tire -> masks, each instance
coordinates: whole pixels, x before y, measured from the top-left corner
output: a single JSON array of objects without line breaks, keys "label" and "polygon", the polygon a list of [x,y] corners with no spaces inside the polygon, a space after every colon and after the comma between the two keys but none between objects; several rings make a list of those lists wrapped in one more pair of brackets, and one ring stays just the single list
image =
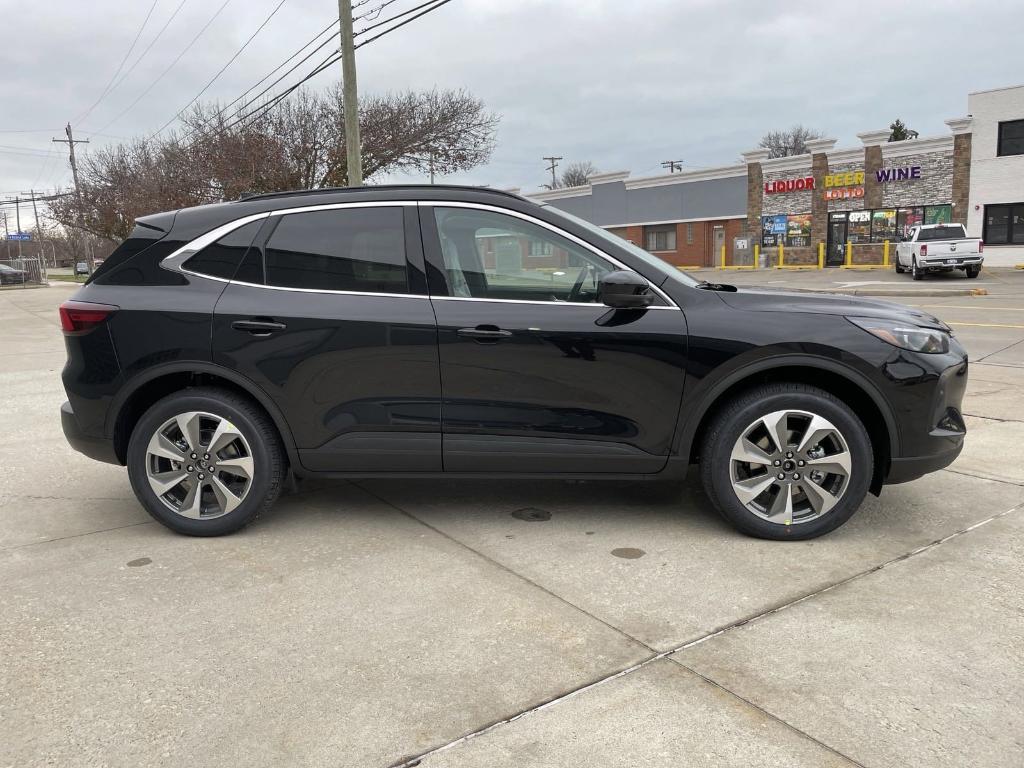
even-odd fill
[{"label": "tire", "polygon": [[981,265],[970,265],[965,268],[967,278],[974,279],[978,277],[981,271]]},{"label": "tire", "polygon": [[[859,508],[870,486],[874,465],[872,446],[867,430],[852,410],[834,396],[818,388],[798,383],[777,383],[749,390],[722,409],[711,422],[702,442],[700,468],[704,489],[715,508],[740,531],[750,536],[775,540],[804,540],[823,535],[843,525]],[[733,458],[741,437],[751,438],[763,434],[757,446],[772,463],[745,463]],[[778,413],[786,413],[787,449],[795,455],[787,460],[785,451],[777,452],[762,419],[773,421]],[[748,488],[766,487],[761,494],[742,501],[733,482],[748,482]],[[805,431],[811,427],[813,418],[826,420],[813,422],[818,441],[796,451]],[[822,476],[816,480],[804,470],[812,464],[796,465],[800,461],[812,461]],[[788,509],[783,501],[792,488]],[[779,472],[786,475],[784,482],[776,482]],[[812,482],[818,491],[803,491]],[[844,460],[850,469],[842,477]],[[825,424],[834,431],[818,431]],[[775,459],[790,465],[774,466]],[[839,474],[830,474],[826,468],[835,468]],[[746,477],[748,467],[757,470]],[[826,463],[834,455],[835,461]]]},{"label": "tire", "polygon": [[897,274],[901,274],[905,272],[905,271],[901,264],[897,255],[894,265],[895,271]]},{"label": "tire", "polygon": [[916,258],[915,256],[912,260],[911,272],[913,280],[918,281],[923,279],[923,272],[919,268]]},{"label": "tire", "polygon": [[[227,390],[204,387],[187,389],[163,398],[148,409],[135,426],[129,442],[127,464],[130,481],[136,496],[152,517],[177,533],[194,536],[219,536],[237,531],[250,523],[273,504],[280,492],[286,466],[285,456],[277,430],[264,411],[250,400]],[[159,496],[154,482],[167,489]],[[192,450],[198,442],[204,451]],[[206,453],[215,442],[217,450]]]}]

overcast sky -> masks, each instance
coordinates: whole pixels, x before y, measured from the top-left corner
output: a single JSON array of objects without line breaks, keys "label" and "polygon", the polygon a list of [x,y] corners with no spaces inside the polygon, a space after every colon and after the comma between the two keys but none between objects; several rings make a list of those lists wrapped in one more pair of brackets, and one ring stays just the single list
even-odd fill
[{"label": "overcast sky", "polygon": [[[923,135],[947,133],[943,119],[965,114],[967,92],[1024,82],[1024,47],[1007,1],[773,2],[760,0],[456,0],[358,51],[359,89],[365,93],[414,88],[467,88],[502,118],[491,163],[446,181],[536,190],[546,179],[543,154],[593,162],[601,170],[630,170],[634,176],[659,174],[661,160],[683,159],[690,168],[731,164],[767,130],[802,123],[839,139],[839,146],[855,146],[857,131],[886,127],[897,116]],[[154,0],[0,0],[4,31],[0,55],[4,97],[0,115],[0,195],[68,184],[66,146],[50,144],[68,120],[91,145],[154,131],[186,104],[257,28],[280,0],[231,0],[184,57],[147,94],[139,98],[220,8],[223,0],[189,0],[137,66],[85,116],[117,69]],[[205,95],[230,102],[337,16],[336,0],[287,0],[274,18]],[[125,69],[140,56],[183,0],[158,0]],[[394,0],[383,14],[410,8],[421,0]],[[341,73],[339,66],[312,83],[319,88]],[[367,0],[364,11],[384,0]]]}]

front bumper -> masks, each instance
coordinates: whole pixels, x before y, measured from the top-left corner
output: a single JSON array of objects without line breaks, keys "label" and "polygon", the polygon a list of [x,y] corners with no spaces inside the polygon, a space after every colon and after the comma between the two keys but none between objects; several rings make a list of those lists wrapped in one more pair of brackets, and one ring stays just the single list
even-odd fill
[{"label": "front bumper", "polygon": [[120,464],[115,451],[112,439],[94,437],[83,432],[74,414],[70,402],[65,401],[60,407],[62,426],[66,439],[73,449],[95,460],[107,463]]},{"label": "front bumper", "polygon": [[959,455],[963,448],[963,441],[949,450],[931,455],[892,459],[889,472],[885,480],[885,484],[897,484],[911,481],[944,468],[953,462]]}]

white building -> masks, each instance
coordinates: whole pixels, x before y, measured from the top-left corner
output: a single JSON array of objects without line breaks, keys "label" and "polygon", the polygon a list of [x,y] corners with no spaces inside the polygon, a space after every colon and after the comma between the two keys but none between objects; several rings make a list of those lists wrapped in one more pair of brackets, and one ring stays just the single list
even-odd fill
[{"label": "white building", "polygon": [[1024,263],[1024,85],[970,93],[968,97],[968,111],[972,117],[971,127],[972,137],[968,225],[969,234],[981,236],[985,243],[985,263],[994,266],[1007,266]]}]

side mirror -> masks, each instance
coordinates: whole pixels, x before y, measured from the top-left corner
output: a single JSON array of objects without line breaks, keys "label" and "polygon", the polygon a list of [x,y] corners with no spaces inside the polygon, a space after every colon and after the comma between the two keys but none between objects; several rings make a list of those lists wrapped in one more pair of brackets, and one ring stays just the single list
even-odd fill
[{"label": "side mirror", "polygon": [[647,280],[634,272],[622,270],[608,273],[601,279],[599,287],[599,301],[607,306],[615,308],[644,308],[649,306],[654,302],[655,296]]}]

